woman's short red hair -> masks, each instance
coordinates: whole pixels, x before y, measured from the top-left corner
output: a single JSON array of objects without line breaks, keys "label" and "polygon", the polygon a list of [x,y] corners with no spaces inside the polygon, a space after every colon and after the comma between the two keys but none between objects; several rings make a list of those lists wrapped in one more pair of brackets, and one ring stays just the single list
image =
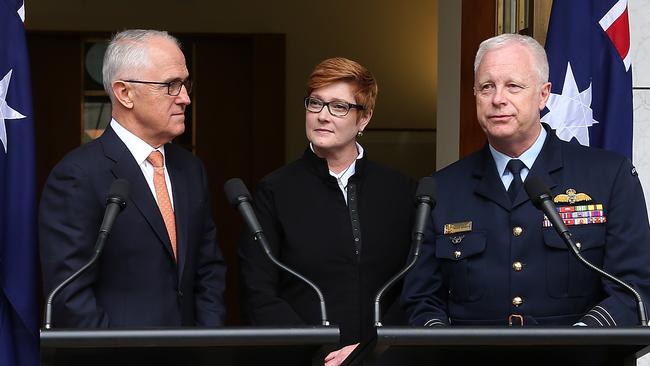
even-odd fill
[{"label": "woman's short red hair", "polygon": [[375,103],[378,91],[378,87],[375,78],[365,67],[354,61],[341,57],[336,57],[324,60],[315,67],[307,82],[307,95],[309,96],[315,90],[332,84],[338,82],[348,82],[355,86],[355,103],[365,106],[365,110],[361,114],[366,115],[370,110],[374,110]]}]

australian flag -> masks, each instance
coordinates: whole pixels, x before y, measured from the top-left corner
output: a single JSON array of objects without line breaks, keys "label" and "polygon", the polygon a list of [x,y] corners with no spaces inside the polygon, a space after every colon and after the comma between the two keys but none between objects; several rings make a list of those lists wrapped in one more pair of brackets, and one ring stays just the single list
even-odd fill
[{"label": "australian flag", "polygon": [[559,137],[567,141],[573,140],[585,145],[598,147],[617,152],[631,158],[632,150],[633,114],[631,60],[627,0],[569,0],[553,2],[546,44],[550,67],[551,95],[547,104],[548,112],[541,119],[556,130]]},{"label": "australian flag", "polygon": [[24,5],[22,0],[0,0],[0,366],[30,366],[39,364],[38,303],[37,286],[38,282],[34,158],[34,123],[32,110],[28,55],[23,24]]}]

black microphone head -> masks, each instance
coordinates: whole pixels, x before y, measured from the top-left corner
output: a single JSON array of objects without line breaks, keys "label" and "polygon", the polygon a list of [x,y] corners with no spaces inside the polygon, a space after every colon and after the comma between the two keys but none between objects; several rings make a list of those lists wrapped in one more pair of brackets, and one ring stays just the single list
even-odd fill
[{"label": "black microphone head", "polygon": [[117,179],[112,182],[107,198],[107,203],[117,203],[123,206],[125,205],[127,200],[129,196],[130,189],[130,185],[128,181],[124,179]]},{"label": "black microphone head", "polygon": [[524,187],[530,199],[534,206],[540,209],[542,201],[552,198],[549,190],[542,179],[538,176],[528,176],[525,181]]},{"label": "black microphone head", "polygon": [[435,181],[433,177],[424,177],[419,181],[416,192],[416,200],[420,202],[423,198],[427,197],[426,199],[432,202],[432,204],[435,203],[436,197],[436,185]]},{"label": "black microphone head", "polygon": [[243,182],[240,178],[232,178],[225,182],[224,187],[225,194],[229,203],[235,208],[244,200],[250,200],[250,194],[247,188]]}]

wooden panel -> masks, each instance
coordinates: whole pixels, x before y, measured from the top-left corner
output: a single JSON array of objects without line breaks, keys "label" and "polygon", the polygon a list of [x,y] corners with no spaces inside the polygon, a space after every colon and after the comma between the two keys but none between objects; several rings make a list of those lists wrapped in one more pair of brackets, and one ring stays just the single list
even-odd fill
[{"label": "wooden panel", "polygon": [[284,161],[284,36],[257,36],[205,37],[197,38],[194,44],[194,76],[196,83],[194,96],[196,125],[195,138],[196,154],[205,162],[208,173],[213,201],[214,216],[219,230],[218,235],[220,246],[226,258],[228,269],[226,294],[227,308],[227,325],[240,324],[239,289],[239,277],[237,245],[243,226],[239,215],[226,201],[223,191],[223,183],[231,177],[241,177],[251,190],[263,176],[282,165]]},{"label": "wooden panel", "polygon": [[[254,37],[253,58],[255,62],[251,71],[254,76],[255,86],[253,90],[252,100],[254,104],[252,120],[253,124],[251,153],[252,157],[252,164],[248,182],[255,185],[267,174],[284,164],[285,128],[286,121],[285,102],[285,35],[259,35]],[[291,104],[302,104],[301,100]]]},{"label": "wooden panel", "polygon": [[81,91],[82,85],[81,52],[81,38],[77,35],[54,35],[35,32],[27,32],[27,41],[30,54],[33,102],[35,121],[36,166],[38,197],[50,171],[65,154],[79,145],[81,130]]},{"label": "wooden panel", "polygon": [[474,73],[473,68],[474,58],[479,44],[484,40],[495,35],[496,2],[481,0],[463,0],[462,7],[461,54],[460,107],[460,134],[459,153],[460,159],[481,148],[486,142],[485,136],[477,121],[475,101],[473,94]]},{"label": "wooden panel", "polygon": [[533,0],[533,12],[532,16],[533,20],[533,32],[532,36],[542,45],[545,45],[545,43],[549,21],[553,0]]},{"label": "wooden panel", "polygon": [[223,194],[223,184],[230,177],[247,177],[249,172],[251,123],[252,119],[249,98],[252,93],[252,76],[249,71],[251,67],[250,50],[251,45],[249,41],[242,42],[237,39],[224,39],[218,42],[208,37],[195,41],[195,68],[196,92],[193,99],[196,104],[196,154],[206,163],[213,203],[213,214],[217,223],[219,244],[226,259],[228,270],[226,293],[228,324],[236,324],[239,317],[237,242],[242,226],[236,211],[229,206]]}]

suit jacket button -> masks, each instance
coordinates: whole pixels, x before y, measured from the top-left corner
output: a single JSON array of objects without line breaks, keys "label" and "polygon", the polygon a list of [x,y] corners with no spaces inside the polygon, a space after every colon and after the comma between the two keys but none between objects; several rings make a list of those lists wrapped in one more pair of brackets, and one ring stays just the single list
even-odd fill
[{"label": "suit jacket button", "polygon": [[512,304],[516,307],[520,306],[523,302],[523,299],[521,297],[517,296],[512,299]]},{"label": "suit jacket button", "polygon": [[512,266],[515,272],[516,271],[521,271],[523,268],[523,264],[521,262],[517,261],[513,263]]},{"label": "suit jacket button", "polygon": [[181,298],[183,297],[183,292],[180,290],[178,290],[177,293],[178,297]]},{"label": "suit jacket button", "polygon": [[512,230],[513,235],[517,237],[522,235],[524,229],[518,226],[514,226]]}]

